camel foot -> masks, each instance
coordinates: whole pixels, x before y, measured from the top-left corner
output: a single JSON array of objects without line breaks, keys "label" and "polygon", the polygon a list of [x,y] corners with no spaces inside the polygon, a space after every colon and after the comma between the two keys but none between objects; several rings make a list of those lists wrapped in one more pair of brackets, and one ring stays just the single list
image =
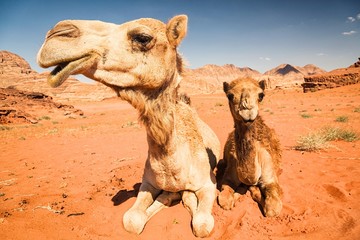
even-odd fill
[{"label": "camel foot", "polygon": [[272,198],[268,198],[265,200],[264,215],[267,217],[275,217],[279,215],[282,209],[282,202],[280,199]]},{"label": "camel foot", "polygon": [[225,189],[226,190],[221,191],[218,196],[218,202],[221,207],[225,210],[231,210],[234,206],[235,205],[234,194],[231,192]]},{"label": "camel foot", "polygon": [[196,237],[200,237],[203,238],[209,236],[214,226],[214,219],[212,215],[210,214],[206,214],[199,213],[195,214],[192,220],[192,224],[193,232]]},{"label": "camel foot", "polygon": [[145,212],[137,210],[132,210],[130,209],[124,214],[123,219],[123,224],[126,231],[133,233],[140,234],[143,230],[148,218]]}]

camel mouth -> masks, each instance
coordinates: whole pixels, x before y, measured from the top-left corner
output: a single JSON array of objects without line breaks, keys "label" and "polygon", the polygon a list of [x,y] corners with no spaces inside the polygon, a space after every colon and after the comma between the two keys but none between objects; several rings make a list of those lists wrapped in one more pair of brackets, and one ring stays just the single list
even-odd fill
[{"label": "camel mouth", "polygon": [[241,110],[243,111],[239,111],[238,116],[245,124],[250,124],[254,122],[258,115],[258,112],[257,111],[249,110]]},{"label": "camel mouth", "polygon": [[62,63],[61,63],[57,66],[51,71],[50,75],[54,76],[56,75],[67,66],[70,62],[64,62]]},{"label": "camel mouth", "polygon": [[254,122],[256,120],[254,119],[246,119],[248,120],[243,119],[243,120],[246,124],[250,124]]},{"label": "camel mouth", "polygon": [[67,78],[71,75],[79,72],[83,67],[88,60],[90,60],[91,56],[85,56],[78,59],[72,61],[68,61],[60,62],[53,65],[57,65],[56,66],[51,72],[47,79],[48,84],[52,87],[57,87],[63,84]]}]

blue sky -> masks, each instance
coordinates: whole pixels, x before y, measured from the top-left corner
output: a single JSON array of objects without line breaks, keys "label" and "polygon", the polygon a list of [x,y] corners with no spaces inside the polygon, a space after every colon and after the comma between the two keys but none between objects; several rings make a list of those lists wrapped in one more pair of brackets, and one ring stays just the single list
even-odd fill
[{"label": "blue sky", "polygon": [[262,73],[284,63],[300,66],[313,63],[327,71],[342,67],[346,67],[355,62],[360,55],[360,0],[297,1],[243,0],[154,0],[150,1],[140,0],[125,1],[121,0],[84,1],[68,0],[48,1],[32,0],[13,0],[11,1],[0,1],[0,50],[8,50],[21,56],[29,62],[32,68],[39,72],[45,71],[36,65],[36,55],[45,37],[46,32],[60,20],[69,19],[93,19],[120,24],[127,21],[143,17],[155,18],[165,22],[176,14],[187,14],[189,18],[188,34],[179,49],[187,61],[190,68],[196,68],[209,64],[233,64],[239,67],[250,67]]}]

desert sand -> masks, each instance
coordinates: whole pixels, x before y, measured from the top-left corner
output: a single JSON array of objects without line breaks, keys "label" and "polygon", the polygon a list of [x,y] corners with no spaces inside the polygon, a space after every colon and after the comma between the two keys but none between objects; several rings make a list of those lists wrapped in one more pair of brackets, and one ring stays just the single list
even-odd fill
[{"label": "desert sand", "polygon": [[[130,234],[122,227],[122,215],[133,204],[140,184],[147,152],[146,131],[137,121],[137,112],[126,102],[114,98],[98,102],[70,102],[77,108],[83,110],[84,116],[65,115],[54,112],[46,112],[37,124],[21,124],[1,125],[0,140],[0,239],[145,239],[196,239],[192,234],[189,214],[180,202],[160,212],[149,221],[141,235]],[[302,89],[267,91],[260,112],[266,123],[277,132],[283,149],[281,184],[284,192],[283,201],[284,206],[280,216],[266,219],[248,193],[241,195],[234,209],[227,212],[214,203],[215,228],[208,239],[355,239],[360,238],[360,142],[331,141],[331,147],[317,152],[302,152],[294,149],[299,137],[326,126],[335,126],[360,132],[360,84],[303,94]],[[193,106],[205,122],[209,124],[224,144],[233,124],[224,94],[191,95]],[[347,122],[336,122],[338,116],[348,116]]]}]

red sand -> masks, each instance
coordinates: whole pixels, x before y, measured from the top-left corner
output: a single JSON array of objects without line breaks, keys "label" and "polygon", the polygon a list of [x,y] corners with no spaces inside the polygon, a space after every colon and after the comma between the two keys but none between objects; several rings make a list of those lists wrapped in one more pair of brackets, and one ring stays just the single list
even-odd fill
[{"label": "red sand", "polygon": [[[149,221],[141,235],[127,234],[122,225],[122,215],[133,204],[140,183],[147,151],[145,128],[137,123],[137,112],[128,104],[118,99],[113,99],[100,102],[74,103],[75,107],[82,109],[86,117],[70,118],[49,113],[50,118],[34,125],[8,125],[9,129],[0,130],[0,239],[187,239],[197,239],[192,235],[189,212],[180,203],[161,211]],[[209,239],[360,239],[360,157],[359,142],[332,142],[332,148],[313,153],[297,151],[293,149],[299,136],[315,131],[324,126],[335,126],[360,132],[360,84],[305,94],[300,90],[277,90],[268,92],[261,107],[261,114],[268,125],[278,133],[283,149],[283,171],[279,181],[284,190],[283,203],[284,207],[280,217],[266,219],[248,193],[240,197],[233,210],[225,211],[214,202],[215,227]],[[233,126],[225,95],[192,96],[192,103],[204,121],[212,127],[223,145]],[[348,116],[348,122],[343,123],[334,121],[338,116]],[[302,118],[303,113],[309,114],[312,118]]]}]

